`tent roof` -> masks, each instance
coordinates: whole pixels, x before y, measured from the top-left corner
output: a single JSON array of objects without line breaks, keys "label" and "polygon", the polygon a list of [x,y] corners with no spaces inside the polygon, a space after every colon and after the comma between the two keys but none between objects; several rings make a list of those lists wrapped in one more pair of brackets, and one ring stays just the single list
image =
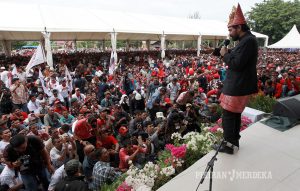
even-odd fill
[{"label": "tent roof", "polygon": [[296,25],[293,26],[293,27],[286,36],[276,43],[269,46],[267,47],[270,48],[300,48],[300,35],[296,27]]},{"label": "tent roof", "polygon": [[[106,11],[95,8],[73,7],[67,7],[38,4],[11,3],[2,1],[0,4],[1,9],[0,16],[0,40],[39,40],[43,38],[41,32],[45,30],[51,33],[51,40],[95,40],[110,39],[110,33],[116,31],[118,40],[160,40],[160,34],[166,34],[166,40],[197,40],[198,36],[202,34],[202,39],[224,39],[228,36],[227,23],[213,20],[191,19],[139,14],[126,12],[118,12]],[[265,34],[256,37],[266,38]]]}]

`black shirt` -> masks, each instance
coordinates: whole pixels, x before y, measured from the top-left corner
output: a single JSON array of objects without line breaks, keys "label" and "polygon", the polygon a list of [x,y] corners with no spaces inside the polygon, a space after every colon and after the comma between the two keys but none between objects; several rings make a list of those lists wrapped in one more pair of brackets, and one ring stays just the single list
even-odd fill
[{"label": "black shirt", "polygon": [[27,148],[25,152],[21,154],[14,150],[14,149],[9,143],[5,149],[3,154],[5,159],[9,162],[14,162],[23,158],[27,156],[29,156],[29,163],[28,168],[25,169],[27,170],[20,170],[21,174],[37,174],[35,173],[45,167],[44,162],[42,156],[42,151],[45,147],[41,139],[35,136],[28,136]]},{"label": "black shirt", "polygon": [[240,40],[237,46],[233,48],[231,52],[224,55],[224,61],[228,67],[225,82],[224,80],[223,92],[225,95],[234,96],[239,96],[250,95],[258,92],[257,81],[257,72],[256,68],[258,53],[258,46],[257,41],[255,36],[250,33],[252,32],[247,32],[244,36],[240,38]]}]

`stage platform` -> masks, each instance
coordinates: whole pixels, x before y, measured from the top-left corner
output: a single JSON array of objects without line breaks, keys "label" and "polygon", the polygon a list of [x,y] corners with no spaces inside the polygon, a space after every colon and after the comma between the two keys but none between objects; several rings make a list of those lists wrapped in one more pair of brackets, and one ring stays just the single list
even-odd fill
[{"label": "stage platform", "polygon": [[[300,183],[299,179],[300,175],[300,125],[296,126],[289,130],[281,132],[265,125],[259,122],[252,125],[242,132],[242,137],[240,141],[240,150],[234,155],[219,153],[214,168],[213,191],[291,191],[300,190]],[[195,191],[208,162],[216,152],[212,151],[184,171],[159,189],[159,191]],[[209,179],[207,175],[204,183],[199,187],[198,191],[204,191],[209,189]]]}]

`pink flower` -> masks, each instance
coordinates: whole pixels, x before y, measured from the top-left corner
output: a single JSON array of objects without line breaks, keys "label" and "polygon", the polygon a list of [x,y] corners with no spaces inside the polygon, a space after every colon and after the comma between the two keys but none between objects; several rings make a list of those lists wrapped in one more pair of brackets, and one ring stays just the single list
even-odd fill
[{"label": "pink flower", "polygon": [[184,144],[179,147],[174,147],[171,151],[172,156],[176,157],[177,158],[184,158],[186,153],[186,145]]},{"label": "pink flower", "polygon": [[217,131],[217,129],[222,128],[218,125],[216,125],[212,127],[208,130],[213,133]]},{"label": "pink flower", "polygon": [[170,151],[175,147],[174,145],[170,144],[166,144],[165,148]]},{"label": "pink flower", "polygon": [[185,157],[186,151],[186,145],[184,144],[178,147],[175,147],[175,146],[171,144],[168,144],[164,147],[168,150],[171,151],[172,156],[176,157],[177,158],[181,158]]},{"label": "pink flower", "polygon": [[170,163],[171,159],[170,158],[167,158],[167,160],[166,158],[164,162],[166,165]]},{"label": "pink flower", "polygon": [[117,190],[115,191],[131,191],[133,188],[132,187],[127,185],[125,181],[117,188]]}]

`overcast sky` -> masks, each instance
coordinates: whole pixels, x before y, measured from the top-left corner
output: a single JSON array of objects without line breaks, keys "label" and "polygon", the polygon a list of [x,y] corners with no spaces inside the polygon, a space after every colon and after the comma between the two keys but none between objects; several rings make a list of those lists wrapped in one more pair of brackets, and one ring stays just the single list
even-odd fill
[{"label": "overcast sky", "polygon": [[244,13],[248,11],[257,3],[263,2],[263,0],[24,0],[0,0],[1,1],[29,3],[51,4],[52,5],[54,4],[64,6],[78,6],[82,7],[84,6],[88,7],[99,8],[107,10],[123,11],[139,13],[159,15],[177,17],[183,17],[185,18],[189,15],[197,11],[199,12],[202,19],[212,19],[222,21],[227,21],[232,7],[233,5],[237,5],[238,1],[241,5],[242,9]]}]

